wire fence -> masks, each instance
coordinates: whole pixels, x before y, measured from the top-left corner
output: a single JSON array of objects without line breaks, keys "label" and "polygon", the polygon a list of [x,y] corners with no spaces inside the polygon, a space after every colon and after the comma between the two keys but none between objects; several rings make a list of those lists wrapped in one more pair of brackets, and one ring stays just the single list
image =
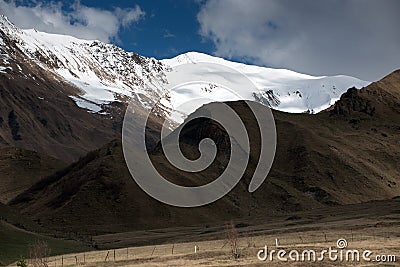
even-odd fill
[{"label": "wire fence", "polygon": [[[391,235],[390,231],[384,231],[371,227],[366,231],[359,230],[337,231],[317,229],[311,229],[301,232],[289,232],[272,234],[263,232],[252,231],[240,232],[238,242],[238,248],[251,254],[258,249],[265,246],[287,248],[306,247],[325,248],[330,246],[335,247],[339,239],[345,239],[349,245],[364,246],[375,246],[385,250],[385,244],[389,244],[393,241],[399,242],[399,234]],[[87,264],[93,264],[140,260],[141,261],[146,260],[150,261],[158,257],[188,255],[215,252],[219,252],[229,254],[230,247],[229,240],[225,239],[219,240],[208,240],[196,242],[190,242],[137,247],[133,247],[85,252],[59,256],[54,256],[47,258],[47,266],[51,267],[66,266],[81,266]]]}]

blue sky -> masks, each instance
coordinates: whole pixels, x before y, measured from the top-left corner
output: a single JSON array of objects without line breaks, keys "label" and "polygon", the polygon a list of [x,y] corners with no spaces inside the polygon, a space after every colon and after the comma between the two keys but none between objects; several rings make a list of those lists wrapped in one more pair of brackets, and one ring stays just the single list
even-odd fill
[{"label": "blue sky", "polygon": [[129,27],[121,29],[119,36],[120,39],[117,44],[127,50],[133,51],[145,56],[153,56],[159,58],[171,57],[189,51],[196,51],[208,53],[213,53],[214,46],[212,42],[201,37],[199,33],[199,23],[196,18],[197,13],[199,12],[200,6],[198,2],[190,0],[155,0],[151,1],[147,0],[137,1],[123,0],[118,2],[89,0],[80,2],[88,6],[101,7],[108,9],[112,9],[116,3],[122,8],[128,8],[133,6],[133,3],[139,5],[146,14],[145,19]]},{"label": "blue sky", "polygon": [[378,80],[392,71],[400,68],[400,32],[397,27],[400,23],[400,0],[326,0],[322,1],[310,0],[154,0],[122,0],[118,1],[90,0],[0,0],[0,13],[4,14],[20,28],[34,28],[44,32],[65,34],[84,39],[96,39],[106,42],[111,42],[129,51],[159,59],[172,57],[188,51],[197,51],[245,63],[276,68],[283,68],[314,75],[349,75],[369,81]]}]

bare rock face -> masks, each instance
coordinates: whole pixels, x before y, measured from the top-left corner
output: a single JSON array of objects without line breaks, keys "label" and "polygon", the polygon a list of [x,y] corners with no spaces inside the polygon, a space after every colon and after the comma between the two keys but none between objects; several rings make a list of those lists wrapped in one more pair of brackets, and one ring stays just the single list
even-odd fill
[{"label": "bare rock face", "polygon": [[332,113],[340,115],[350,115],[354,112],[359,112],[364,113],[368,115],[373,116],[375,112],[375,107],[372,106],[372,102],[370,100],[366,99],[359,95],[359,90],[355,88],[350,88],[347,92],[343,94],[340,102],[336,104],[332,112]]}]

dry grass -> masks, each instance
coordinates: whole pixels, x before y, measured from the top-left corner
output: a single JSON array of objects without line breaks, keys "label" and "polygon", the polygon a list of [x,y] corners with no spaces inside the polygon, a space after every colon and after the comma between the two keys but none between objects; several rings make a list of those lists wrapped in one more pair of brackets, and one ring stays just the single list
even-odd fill
[{"label": "dry grass", "polygon": [[[305,249],[313,249],[317,251],[331,247],[336,248],[336,239],[343,238],[347,240],[349,249],[370,250],[376,255],[396,255],[399,262],[400,258],[400,228],[389,225],[375,230],[371,228],[355,231],[318,231],[314,230],[275,235],[267,235],[253,236],[252,241],[255,247],[248,247],[248,237],[238,238],[238,247],[241,251],[241,257],[235,260],[231,253],[231,247],[226,245],[226,239],[197,242],[190,242],[152,246],[134,247],[115,250],[115,261],[114,257],[114,250],[105,250],[86,253],[66,255],[62,256],[64,266],[75,266],[79,265],[92,266],[136,266],[140,267],[163,266],[264,266],[287,266],[288,264],[276,260],[272,262],[268,261],[262,262],[257,259],[257,252],[266,245],[271,249],[276,249],[275,238],[279,240],[279,249],[297,249],[301,251]],[[331,262],[326,260],[319,263],[313,263],[312,266],[379,266],[375,263],[366,263]],[[49,266],[61,266],[61,256],[49,258]],[[310,266],[304,262],[293,263],[289,265],[298,266]],[[396,266],[395,263],[387,263],[381,266]],[[198,249],[198,253],[193,252],[196,245]]]},{"label": "dry grass", "polygon": [[[299,262],[290,264],[278,262],[277,258],[272,262],[268,261],[262,262],[257,259],[257,252],[266,245],[270,249],[276,249],[276,239],[278,239],[278,247],[285,250],[298,249],[300,252],[305,249],[313,249],[317,252],[330,247],[336,248],[337,240],[343,238],[347,240],[348,249],[371,250],[376,255],[396,255],[398,264],[400,257],[400,197],[392,200],[380,201],[319,209],[278,216],[270,216],[251,224],[246,224],[245,219],[234,221],[230,224],[218,225],[167,228],[102,235],[93,237],[93,241],[103,250],[52,257],[48,259],[48,267],[84,265],[90,267],[99,266],[140,266],[144,267],[161,266],[289,266],[396,266],[395,263],[382,264],[362,262],[358,263],[324,261],[310,264],[303,262]],[[240,254],[239,258],[232,257],[232,246],[229,240],[233,241]],[[233,238],[227,238],[227,229],[234,230]],[[126,247],[115,251],[115,259],[113,247]],[[143,244],[134,247],[129,244]],[[198,249],[195,254],[195,245]]]}]

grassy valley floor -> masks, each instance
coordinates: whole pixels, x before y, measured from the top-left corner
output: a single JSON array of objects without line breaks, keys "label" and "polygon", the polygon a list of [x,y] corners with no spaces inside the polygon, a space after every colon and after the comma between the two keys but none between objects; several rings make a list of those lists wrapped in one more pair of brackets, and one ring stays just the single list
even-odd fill
[{"label": "grassy valley floor", "polygon": [[[362,261],[330,261],[327,256],[320,262],[290,262],[291,266],[348,266],[398,266],[400,259],[400,198],[391,200],[373,202],[320,209],[306,212],[278,216],[247,225],[244,219],[233,223],[237,232],[237,246],[239,258],[235,259],[231,251],[231,244],[232,238],[226,238],[228,232],[226,226],[200,226],[151,230],[97,236],[94,238],[101,250],[89,252],[67,254],[48,258],[48,266],[75,266],[79,265],[94,266],[208,266],[288,266],[289,263],[280,262],[275,254],[273,261],[261,261],[257,259],[257,252],[266,245],[271,250],[285,249],[289,254],[289,250],[297,249],[301,254],[303,250],[315,250],[318,254],[322,249],[337,248],[337,239],[343,239],[347,240],[347,247],[342,251],[358,249],[361,253],[366,250],[372,251],[370,262]],[[387,256],[387,262],[376,262],[378,255]],[[53,243],[49,241],[49,245],[62,248],[66,244]],[[150,243],[147,245],[128,245],[141,243]],[[393,262],[394,258],[388,259],[393,255],[398,262]],[[22,233],[16,232],[14,239]],[[197,253],[194,252],[197,245]],[[112,247],[124,247],[117,249]]]}]

